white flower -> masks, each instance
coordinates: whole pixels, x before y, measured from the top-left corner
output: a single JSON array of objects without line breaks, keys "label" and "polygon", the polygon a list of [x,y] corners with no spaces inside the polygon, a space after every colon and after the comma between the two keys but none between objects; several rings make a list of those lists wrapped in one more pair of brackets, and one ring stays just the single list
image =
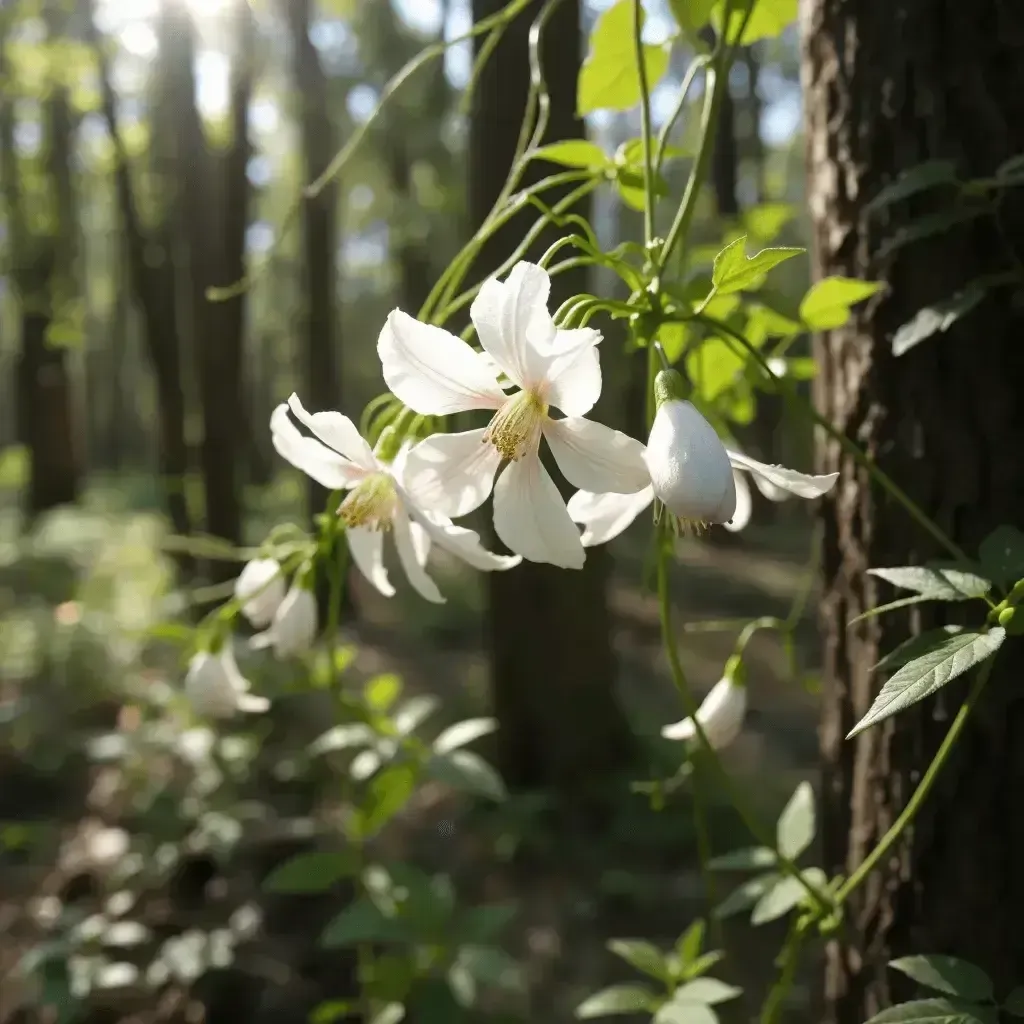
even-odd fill
[{"label": "white flower", "polygon": [[[716,750],[724,748],[733,742],[741,733],[747,706],[747,695],[746,686],[735,682],[727,676],[719,680],[705,697],[698,709],[696,716],[711,747]],[[697,729],[692,718],[688,717],[676,723],[663,727],[661,734],[665,739],[685,741],[697,738]]]},{"label": "white flower", "polygon": [[264,628],[271,622],[285,596],[285,583],[281,573],[281,567],[276,560],[267,558],[257,558],[248,562],[237,578],[234,589],[235,597],[242,602],[242,612],[254,627],[259,629]]},{"label": "white flower", "polygon": [[229,642],[218,652],[198,651],[191,659],[185,681],[185,693],[197,714],[212,718],[227,718],[238,712],[261,712],[270,708],[268,699],[249,694],[249,683],[242,675],[236,663]]},{"label": "white flower", "polygon": [[[564,477],[576,487],[603,492],[634,493],[648,482],[640,456],[644,447],[625,434],[584,418],[601,394],[601,375],[597,347],[602,337],[595,329],[557,330],[547,308],[551,280],[544,268],[520,261],[504,281],[486,280],[469,311],[484,352],[479,353],[447,331],[420,323],[397,309],[390,314],[377,343],[387,387],[407,406],[420,414],[443,415],[472,410],[494,411],[488,427],[460,433],[434,435],[413,448],[406,463],[406,480],[433,510],[457,518],[480,506],[494,489],[494,525],[498,536],[510,549],[531,560],[580,569],[586,556],[558,488],[540,461],[540,439],[544,436]],[[494,373],[495,364],[518,390],[507,396]],[[558,408],[566,418],[554,419],[548,414],[551,408]],[[508,464],[495,482],[495,475],[503,461]]]},{"label": "white flower", "polygon": [[313,644],[318,630],[316,597],[310,590],[298,583],[293,584],[277,610],[267,630],[250,638],[250,645],[255,649],[272,646],[277,657],[283,658],[300,654],[309,650]]},{"label": "white flower", "polygon": [[[280,456],[330,490],[349,491],[337,511],[345,523],[349,549],[356,567],[379,592],[390,597],[395,592],[383,565],[383,532],[393,531],[399,561],[412,586],[426,599],[441,604],[445,600],[425,569],[432,542],[481,571],[505,570],[519,564],[522,558],[496,555],[483,548],[476,532],[456,526],[433,509],[405,479],[405,466],[409,451],[401,449],[390,463],[383,448],[375,454],[350,420],[338,412],[308,413],[294,393],[287,404],[276,407],[271,418],[272,441]],[[288,416],[288,407],[316,438],[303,437]]]},{"label": "white flower", "polygon": [[[745,528],[751,516],[751,493],[743,474],[749,473],[762,494],[777,501],[791,495],[807,499],[819,498],[833,487],[839,474],[809,475],[781,466],[761,463],[740,452],[724,448],[709,424],[689,402],[665,402],[659,409],[644,458],[652,481],[641,491],[629,495],[580,491],[569,500],[568,511],[573,520],[584,527],[581,542],[586,548],[607,542],[622,533],[658,495],[672,514],[697,523],[722,523],[731,531]],[[659,416],[663,428],[658,432]]]}]

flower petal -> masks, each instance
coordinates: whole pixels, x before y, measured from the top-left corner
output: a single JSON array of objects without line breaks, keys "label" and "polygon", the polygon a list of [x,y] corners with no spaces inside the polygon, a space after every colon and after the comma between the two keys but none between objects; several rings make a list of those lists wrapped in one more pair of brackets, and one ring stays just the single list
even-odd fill
[{"label": "flower petal", "polygon": [[426,438],[408,452],[396,476],[418,507],[451,518],[467,514],[480,506],[492,491],[495,474],[501,461],[501,455],[493,445],[484,441],[486,428],[458,433],[439,433]]},{"label": "flower petal", "polygon": [[383,537],[381,531],[357,527],[347,530],[349,550],[356,567],[369,582],[384,596],[391,597],[395,592],[383,564],[382,550],[383,546]]},{"label": "flower petal", "polygon": [[570,517],[585,528],[580,540],[585,548],[605,543],[620,535],[654,500],[653,488],[649,485],[642,490],[633,494],[601,493],[579,491],[569,500],[567,507]]},{"label": "flower petal", "polygon": [[734,450],[727,450],[729,460],[734,468],[748,471],[755,476],[755,481],[759,478],[793,495],[807,499],[814,499],[828,492],[834,485],[838,477],[838,472],[822,475],[809,475],[778,465],[771,465],[762,463]]},{"label": "flower petal", "polygon": [[582,569],[585,555],[577,527],[572,521],[556,485],[536,454],[531,454],[508,465],[498,478],[494,490],[494,524],[497,535],[507,547],[531,561],[549,563],[566,568]]},{"label": "flower petal", "polygon": [[272,443],[278,454],[293,466],[329,490],[345,489],[351,487],[366,475],[366,470],[332,451],[313,438],[303,436],[288,416],[288,405],[280,404],[273,412],[271,418]]},{"label": "flower petal", "polygon": [[379,336],[377,348],[385,381],[396,397],[415,412],[427,415],[444,415],[477,409],[495,409],[506,397],[476,352],[465,342],[439,327],[425,324],[396,309],[389,316]]},{"label": "flower petal", "polygon": [[496,554],[483,547],[476,532],[453,524],[447,518],[416,508],[404,494],[405,510],[412,521],[413,537],[415,543],[417,527],[421,529],[427,541],[436,544],[480,571],[498,571],[512,568],[522,561],[521,555],[504,556]]},{"label": "flower petal", "polygon": [[545,356],[556,336],[556,330],[547,308],[550,291],[550,279],[546,270],[532,263],[518,262],[503,283],[492,277],[484,282],[471,307],[470,315],[482,346],[514,384],[524,388],[541,383],[547,363]]},{"label": "flower petal", "polygon": [[650,484],[650,477],[643,458],[644,446],[638,441],[621,432],[585,418],[572,417],[556,421],[548,418],[544,424],[544,434],[561,471],[569,482],[580,489],[597,493],[611,492],[633,494]]},{"label": "flower petal", "polygon": [[725,528],[731,532],[738,532],[743,530],[749,523],[752,511],[752,495],[748,484],[744,475],[734,470],[733,475],[736,497],[735,509],[731,519],[724,524]]},{"label": "flower petal", "polygon": [[423,598],[434,603],[445,603],[445,599],[418,559],[410,528],[411,524],[407,514],[403,511],[398,511],[394,517],[393,529],[399,560],[406,575],[413,587]]},{"label": "flower petal", "polygon": [[351,462],[367,471],[376,471],[377,463],[369,445],[349,418],[338,412],[328,411],[310,414],[304,407],[297,395],[293,392],[288,401],[289,407],[298,420],[305,426],[325,445]]},{"label": "flower petal", "polygon": [[601,394],[602,380],[597,344],[602,340],[600,333],[589,328],[570,331],[560,331],[557,344],[566,346],[550,361],[546,374],[548,382],[547,399],[550,405],[573,417],[583,416],[593,408]]}]

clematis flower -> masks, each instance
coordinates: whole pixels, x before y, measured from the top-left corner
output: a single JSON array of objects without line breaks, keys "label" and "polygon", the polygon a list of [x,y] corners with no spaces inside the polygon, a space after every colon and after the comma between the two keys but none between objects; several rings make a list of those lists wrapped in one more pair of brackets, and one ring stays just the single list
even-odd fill
[{"label": "clematis flower", "polygon": [[[690,402],[676,399],[662,387],[659,406],[643,459],[650,475],[647,486],[635,494],[626,495],[582,490],[569,499],[568,510],[572,520],[584,527],[581,542],[586,547],[606,543],[623,532],[657,496],[670,512],[685,523],[701,526],[717,522],[736,532],[748,524],[752,506],[750,490],[742,474],[749,473],[760,491],[775,501],[790,494],[807,499],[818,498],[833,487],[839,474],[809,475],[778,465],[764,464],[738,451],[726,449],[709,423]],[[672,371],[662,371],[658,376],[659,383],[666,374],[679,375]],[[670,377],[667,387],[675,387]]]},{"label": "clematis flower", "polygon": [[317,604],[315,596],[309,588],[302,583],[296,582],[292,586],[278,608],[267,630],[250,638],[250,645],[255,649],[271,646],[278,658],[294,656],[309,650],[315,641],[317,630]]},{"label": "clematis flower", "polygon": [[[394,590],[383,564],[383,533],[392,531],[402,568],[415,590],[426,599],[439,604],[445,600],[425,568],[432,544],[436,544],[480,571],[511,569],[522,560],[517,556],[499,556],[483,548],[475,532],[452,524],[449,519],[437,514],[406,480],[405,467],[409,449],[393,450],[392,435],[385,433],[375,453],[350,420],[339,412],[308,413],[294,393],[286,404],[278,405],[271,417],[272,440],[276,450],[287,461],[330,490],[348,490],[337,512],[345,523],[349,549],[357,569],[383,596],[393,596]],[[288,408],[316,437],[303,437],[288,416]]]},{"label": "clematis flower", "polygon": [[255,628],[261,629],[268,626],[285,597],[285,583],[281,573],[281,567],[276,560],[267,558],[258,558],[250,561],[244,566],[235,583],[234,592],[236,598],[242,602],[242,612]]},{"label": "clematis flower", "polygon": [[219,652],[203,650],[196,652],[191,659],[184,684],[185,693],[196,713],[205,717],[216,718],[228,718],[239,712],[264,712],[270,707],[269,700],[249,693],[249,684],[237,666],[230,643],[226,642]]},{"label": "clematis flower", "polygon": [[[407,406],[420,414],[441,415],[484,409],[493,414],[488,427],[458,433],[436,434],[413,448],[406,463],[406,480],[432,509],[454,519],[480,506],[494,489],[494,530],[506,546],[529,560],[581,569],[586,554],[557,487],[540,459],[540,440],[544,437],[564,477],[576,487],[598,492],[635,493],[649,482],[641,458],[643,446],[625,434],[585,418],[600,396],[601,376],[597,347],[602,335],[594,329],[558,330],[547,309],[551,279],[542,267],[520,261],[504,281],[486,280],[469,312],[483,349],[482,355],[442,328],[426,325],[395,309],[389,316],[377,344],[387,387]],[[506,395],[495,372],[495,365],[517,390]],[[552,419],[550,409],[560,409],[565,418]]]},{"label": "clematis flower", "polygon": [[[727,674],[715,684],[705,697],[697,711],[696,716],[712,749],[719,750],[731,744],[741,734],[747,706],[747,687]],[[692,717],[687,717],[676,723],[664,727],[660,734],[667,739],[681,741],[690,741],[698,738],[697,729]]]}]

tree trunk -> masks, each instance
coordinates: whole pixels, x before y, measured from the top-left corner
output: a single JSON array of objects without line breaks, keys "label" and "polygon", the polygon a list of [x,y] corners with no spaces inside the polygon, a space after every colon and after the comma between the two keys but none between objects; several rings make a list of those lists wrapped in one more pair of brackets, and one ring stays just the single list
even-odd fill
[{"label": "tree trunk", "polygon": [[[958,227],[882,258],[879,247],[910,219],[946,206],[949,192],[932,192],[893,208],[886,221],[869,220],[864,207],[893,176],[930,158],[952,159],[963,179],[991,174],[1000,162],[1024,150],[1024,6],[1011,0],[981,0],[969,5],[916,0],[808,0],[802,7],[809,195],[814,225],[815,274],[886,280],[886,295],[857,309],[849,324],[817,338],[817,399],[823,415],[863,447],[968,553],[999,523],[1020,524],[1024,498],[1024,362],[1020,317],[1004,292],[991,295],[961,323],[896,359],[891,352],[892,333],[921,309],[983,274],[1007,269],[1013,256],[986,220]],[[1019,923],[1024,907],[1024,828],[1017,804],[1024,777],[1024,717],[1019,699],[1020,655],[1004,650],[983,702],[972,717],[929,800],[902,841],[847,905],[847,931],[827,949],[827,1021],[859,1024],[882,1007],[909,994],[905,980],[885,966],[889,959],[910,953],[947,953],[973,960],[992,975],[1000,996],[1024,978],[1024,946]],[[822,736],[824,762],[822,826],[826,871],[850,873],[902,811],[945,732],[966,688],[963,680],[851,742],[843,737],[868,708],[882,681],[871,667],[910,632],[938,624],[953,606],[936,605],[847,625],[859,614],[889,598],[865,572],[870,567],[916,564],[942,554],[832,441],[819,447],[820,471],[840,470],[840,483],[823,503],[825,690]],[[1020,199],[1011,192],[1001,207],[1006,240],[1020,239],[1024,221]]]},{"label": "tree trunk", "polygon": [[[509,785],[520,788],[552,788],[570,803],[595,794],[610,773],[622,769],[632,755],[631,735],[615,696],[616,665],[606,593],[608,562],[604,549],[590,550],[582,572],[525,562],[511,572],[489,574],[491,667],[495,708],[501,727],[498,734],[498,765]],[[475,91],[470,133],[470,215],[475,226],[484,219],[504,182],[512,160],[528,93],[528,37],[530,24],[543,5],[537,1],[511,24],[482,72]],[[564,0],[547,24],[542,57],[552,105],[547,141],[582,137],[584,126],[575,115],[576,80],[581,59],[580,0]],[[536,214],[515,218],[489,242],[483,257],[480,276],[507,258]],[[585,275],[574,272],[553,279],[552,306],[587,287]],[[474,22],[490,15],[505,5],[499,0],[473,0]],[[556,170],[534,161],[528,180],[536,181]],[[539,240],[533,259],[551,242],[551,234]],[[544,198],[551,205],[558,200],[549,191]]]}]

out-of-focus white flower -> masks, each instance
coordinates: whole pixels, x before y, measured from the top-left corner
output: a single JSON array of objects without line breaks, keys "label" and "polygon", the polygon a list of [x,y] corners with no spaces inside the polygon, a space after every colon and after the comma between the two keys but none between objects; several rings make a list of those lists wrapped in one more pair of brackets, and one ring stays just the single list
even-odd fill
[{"label": "out-of-focus white flower", "polygon": [[[562,473],[571,484],[594,491],[634,493],[648,482],[641,458],[643,446],[625,434],[583,417],[599,399],[602,383],[597,346],[602,336],[594,329],[558,330],[547,308],[551,282],[546,269],[520,261],[502,283],[493,278],[485,282],[469,310],[484,353],[478,353],[460,339],[438,327],[426,325],[395,309],[389,316],[377,342],[384,378],[392,392],[409,408],[428,416],[484,409],[494,413],[487,428],[431,436],[412,449],[406,464],[406,480],[431,510],[456,518],[480,506],[494,490],[494,524],[497,535],[510,549],[531,560],[580,569],[586,558],[579,537],[556,485],[540,460],[540,440],[545,438]],[[518,390],[507,396],[494,371],[495,365]],[[548,414],[555,407],[565,415],[556,420]]]},{"label": "out-of-focus white flower", "polygon": [[242,602],[242,612],[255,628],[262,629],[268,626],[285,597],[285,582],[281,574],[281,567],[276,560],[267,558],[258,558],[250,561],[244,566],[235,583],[234,592],[236,599]]},{"label": "out-of-focus white flower", "polygon": [[[747,706],[747,688],[727,675],[718,681],[705,697],[698,709],[696,716],[711,747],[717,751],[732,743],[741,734]],[[668,740],[689,741],[697,737],[697,729],[692,717],[687,717],[662,729],[661,735]]]},{"label": "out-of-focus white flower", "polygon": [[185,681],[185,693],[196,713],[204,717],[217,718],[228,718],[239,712],[265,712],[271,704],[267,699],[249,693],[249,683],[240,672],[231,649],[230,640],[218,652],[198,651],[191,659]]},{"label": "out-of-focus white flower", "polygon": [[[658,496],[669,512],[685,522],[699,524],[718,523],[735,532],[744,528],[750,520],[752,507],[751,494],[743,474],[751,474],[759,491],[775,502],[790,495],[808,499],[818,498],[833,487],[839,474],[807,475],[779,465],[763,464],[738,451],[726,449],[707,420],[689,402],[676,399],[662,387],[659,407],[644,456],[650,475],[651,484],[633,495],[579,491],[569,500],[568,509],[573,521],[585,527],[581,539],[584,548],[605,543],[622,533]],[[659,382],[668,374],[676,371],[661,371]]]},{"label": "out-of-focus white flower", "polygon": [[[445,600],[425,568],[433,542],[481,572],[508,569],[520,563],[520,556],[499,556],[483,548],[476,532],[454,525],[439,513],[404,478],[409,449],[391,452],[386,431],[375,453],[348,418],[337,412],[308,413],[294,393],[287,404],[278,405],[271,417],[272,441],[280,456],[330,490],[349,491],[337,512],[345,523],[348,546],[357,569],[382,595],[390,597],[395,592],[383,564],[383,539],[385,531],[393,532],[400,563],[412,586],[426,599],[441,604]],[[288,408],[316,437],[303,437],[288,416]]]},{"label": "out-of-focus white flower", "polygon": [[315,640],[318,628],[316,598],[312,591],[297,581],[291,587],[278,608],[267,630],[250,638],[250,645],[255,649],[272,647],[276,656],[280,658],[298,655],[311,649]]}]

